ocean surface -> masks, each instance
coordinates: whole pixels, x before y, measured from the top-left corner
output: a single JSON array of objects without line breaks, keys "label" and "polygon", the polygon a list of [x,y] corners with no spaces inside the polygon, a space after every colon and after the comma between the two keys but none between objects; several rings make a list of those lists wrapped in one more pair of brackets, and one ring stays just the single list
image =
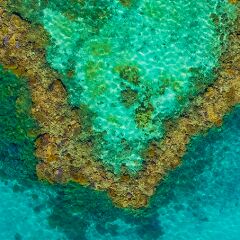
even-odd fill
[{"label": "ocean surface", "polygon": [[[83,12],[76,12],[81,5],[75,5],[68,0],[65,6],[61,1],[22,1],[21,9],[16,9],[29,21],[43,25],[52,40],[47,50],[47,58],[50,66],[60,73],[69,95],[69,101],[72,106],[87,105],[94,114],[93,128],[96,133],[106,133],[99,141],[97,148],[101,161],[118,173],[123,162],[133,173],[141,168],[143,160],[140,154],[150,140],[161,139],[164,134],[163,120],[178,115],[180,111],[189,106],[190,100],[215,80],[214,69],[219,67],[219,59],[225,48],[224,43],[227,38],[229,22],[234,21],[236,8],[225,1],[210,0],[192,1],[179,0],[157,1],[146,0],[134,1],[131,10],[122,7],[115,1],[89,1]],[[167,240],[240,240],[240,106],[236,106],[224,119],[222,126],[212,128],[205,133],[192,137],[180,166],[170,172],[159,185],[148,206],[137,210],[119,208],[115,206],[105,192],[95,191],[76,183],[54,184],[38,180],[35,169],[37,162],[34,144],[38,126],[30,114],[31,104],[30,90],[27,81],[0,67],[0,240]],[[151,116],[137,123],[137,110],[143,102],[147,102],[144,111],[151,111]],[[209,16],[226,17],[221,26],[224,31],[220,34]],[[138,99],[128,103],[122,94],[127,92],[133,94],[138,93]],[[102,14],[102,8],[107,15],[95,24],[95,14]],[[124,156],[122,143],[123,138],[131,150]],[[181,96],[187,96],[181,103],[176,100]],[[94,5],[94,14],[86,12]],[[72,10],[74,15],[65,15],[68,9]],[[201,77],[195,86],[196,77]],[[70,79],[69,70],[73,71]],[[102,101],[102,109],[98,108]]]}]

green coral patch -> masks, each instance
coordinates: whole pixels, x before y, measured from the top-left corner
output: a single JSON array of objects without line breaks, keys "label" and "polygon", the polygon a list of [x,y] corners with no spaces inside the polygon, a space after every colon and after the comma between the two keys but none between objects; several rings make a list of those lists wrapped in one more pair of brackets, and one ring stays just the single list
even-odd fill
[{"label": "green coral patch", "polygon": [[36,179],[35,168],[37,160],[34,156],[34,141],[37,135],[37,125],[30,115],[31,105],[31,99],[27,83],[25,80],[18,78],[11,73],[0,66],[0,103],[1,101],[0,110],[0,136],[1,134],[0,143],[1,160],[0,163],[0,177],[7,176],[5,177],[21,180],[27,177],[29,181],[32,179]]}]

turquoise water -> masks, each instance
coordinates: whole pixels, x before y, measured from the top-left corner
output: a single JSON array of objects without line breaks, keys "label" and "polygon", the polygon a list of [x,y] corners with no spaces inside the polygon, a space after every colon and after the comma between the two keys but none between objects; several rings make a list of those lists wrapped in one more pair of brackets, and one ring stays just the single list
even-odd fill
[{"label": "turquoise water", "polygon": [[123,163],[129,170],[134,172],[141,169],[143,160],[142,153],[151,141],[158,140],[164,135],[164,120],[176,116],[179,111],[188,105],[190,98],[200,92],[210,83],[214,80],[214,72],[218,65],[218,60],[225,43],[229,24],[234,20],[235,6],[226,1],[218,0],[146,0],[132,1],[131,7],[124,7],[118,0],[84,1],[73,1],[63,4],[60,0],[42,1],[37,2],[26,0],[22,4],[22,14],[34,21],[41,23],[50,35],[51,41],[47,56],[50,65],[61,74],[69,94],[69,100],[72,105],[89,110],[91,117],[86,120],[91,122],[92,127],[90,131],[86,132],[82,141],[91,138],[95,144],[95,158],[102,161],[117,173],[121,170]]},{"label": "turquoise water", "polygon": [[[26,134],[26,125],[21,125],[23,120],[28,119],[26,111],[19,119],[16,113],[16,106],[11,99],[16,100],[16,96],[19,96],[19,89],[27,91],[26,85],[4,71],[5,80],[8,79],[8,86],[1,84],[1,100],[6,103],[1,110],[13,114],[7,120],[4,115],[0,114],[1,129],[6,129],[1,134],[0,195],[0,239],[6,240],[17,239],[54,239],[84,240],[109,239],[170,240],[177,239],[186,240],[190,239],[209,240],[238,240],[240,235],[240,125],[240,107],[236,107],[232,113],[225,118],[223,127],[210,130],[207,134],[195,137],[188,146],[188,150],[183,159],[183,164],[175,170],[171,172],[165,181],[159,185],[157,192],[152,199],[149,207],[138,211],[122,210],[113,206],[105,193],[93,191],[75,184],[71,184],[60,186],[41,183],[36,178],[33,169],[36,163],[32,153],[32,146],[29,142],[29,134]],[[9,136],[7,126],[11,126],[12,123],[18,131]],[[12,95],[2,95],[8,90]],[[3,83],[3,75],[1,75],[1,83]],[[14,147],[10,144],[14,142]]]}]

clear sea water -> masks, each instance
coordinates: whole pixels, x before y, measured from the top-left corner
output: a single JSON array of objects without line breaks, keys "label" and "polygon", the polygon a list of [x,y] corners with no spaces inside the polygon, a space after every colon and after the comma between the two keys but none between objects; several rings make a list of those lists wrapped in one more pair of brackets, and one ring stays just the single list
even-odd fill
[{"label": "clear sea water", "polygon": [[[139,210],[121,209],[114,206],[104,192],[97,192],[76,184],[56,185],[39,182],[35,174],[35,167],[37,160],[34,156],[34,134],[31,129],[37,126],[28,114],[31,104],[28,88],[25,82],[0,69],[0,169],[0,240],[108,240],[207,240],[240,240],[240,106],[234,108],[232,112],[226,116],[222,127],[209,130],[206,134],[193,137],[180,166],[169,174],[159,186],[148,207]],[[171,93],[176,76],[172,73],[176,70],[177,78],[185,87],[178,94],[190,94],[188,86],[188,74],[184,74],[185,70],[193,67],[204,70],[204,76],[208,76],[209,83],[212,79],[207,67],[201,67],[205,64],[211,68],[217,66],[220,53],[220,42],[210,21],[204,21],[205,17],[212,13],[220,14],[227,9],[229,15],[233,9],[226,7],[226,1],[205,0],[201,1],[143,1],[150,3],[143,10],[153,18],[151,24],[161,18],[161,27],[166,30],[165,38],[155,33],[155,37],[144,50],[146,58],[135,55],[137,46],[145,40],[144,36],[136,40],[136,33],[140,30],[132,25],[133,43],[138,40],[134,48],[123,49],[121,58],[124,62],[131,54],[135,62],[144,62],[143,75],[153,79],[156,73],[151,63],[148,74],[144,72],[154,56],[147,50],[153,48],[157,42],[169,44],[168,50],[160,53],[157,67],[166,70],[171,83],[161,101],[156,98],[157,94],[152,94],[151,103],[159,101],[156,108],[162,110],[167,100],[170,107],[175,103],[175,96],[168,98],[169,91]],[[72,104],[78,106],[81,93],[86,104],[92,102],[91,108],[98,113],[102,120],[108,118],[101,111],[97,111],[98,105],[93,101],[94,97],[88,98],[91,94],[92,83],[78,82],[85,60],[79,59],[79,53],[87,55],[86,50],[91,48],[91,44],[105,39],[110,30],[113,25],[126,19],[133,24],[136,19],[148,25],[149,17],[143,17],[131,10],[127,14],[125,9],[113,4],[116,14],[97,37],[93,35],[89,41],[85,41],[77,54],[75,48],[79,41],[78,28],[84,24],[84,29],[91,31],[96,27],[93,23],[94,15],[84,22],[62,14],[71,4],[57,1],[49,1],[48,8],[40,6],[47,1],[34,2],[36,9],[25,11],[26,17],[40,19],[55,41],[56,49],[49,48],[48,56],[52,66],[64,75],[66,66],[78,71],[69,85],[66,77],[64,81],[68,88]],[[171,42],[182,45],[185,41],[177,41],[175,33],[179,24],[165,21],[170,16],[158,15],[160,6],[169,9],[180,9],[173,17],[186,24],[184,17],[186,12],[189,18],[199,20],[190,22],[193,32],[185,28],[192,41],[178,48],[178,52]],[[110,58],[104,55],[108,45],[101,45],[100,49],[104,48],[103,52],[97,48],[97,56],[88,56],[91,61],[104,59],[105,63],[116,63],[118,50]],[[131,136],[144,136],[143,143],[150,138],[148,126],[142,133],[133,123],[129,128],[135,131],[128,139],[131,145]],[[125,116],[131,123],[134,108],[126,109],[122,106],[123,113],[117,111],[117,117]],[[109,74],[115,79],[110,85],[119,80],[115,72],[108,73],[105,64],[99,77],[100,81]],[[114,112],[109,102],[115,99],[118,104],[120,100],[109,94],[109,88],[105,94],[113,98],[105,99],[106,111]],[[115,127],[112,117],[107,123],[108,129],[112,130],[113,136]],[[196,32],[200,29],[207,34],[201,38],[196,38]],[[61,40],[66,37],[72,39],[62,48]],[[122,40],[115,37],[113,41],[120,49]],[[124,27],[119,29],[124,37],[129,37]],[[163,78],[155,79],[156,86],[163,84]],[[161,61],[167,53],[171,55],[170,61]],[[83,86],[90,91],[75,91]],[[171,66],[171,58],[176,58],[175,66]],[[27,7],[30,1],[23,1],[21,5]],[[187,11],[180,6],[192,5]],[[102,6],[110,1],[100,0]],[[195,57],[196,45],[200,54]],[[139,90],[143,97],[145,88]],[[203,46],[197,41],[205,40]],[[116,143],[113,147],[117,149],[120,146]],[[68,57],[66,65],[63,56]],[[89,40],[89,35],[81,37]],[[170,27],[171,38],[167,33]],[[216,44],[212,50],[212,41]],[[185,64],[181,69],[182,60]],[[98,26],[105,23],[99,22]],[[120,135],[125,131],[120,130]],[[100,93],[97,99],[102,97]],[[180,53],[183,48],[184,54]],[[182,54],[182,58],[177,58]]]}]

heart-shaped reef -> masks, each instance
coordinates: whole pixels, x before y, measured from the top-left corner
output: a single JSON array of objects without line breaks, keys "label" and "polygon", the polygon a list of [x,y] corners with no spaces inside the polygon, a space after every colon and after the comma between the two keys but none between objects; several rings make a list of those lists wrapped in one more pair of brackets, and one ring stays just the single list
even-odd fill
[{"label": "heart-shaped reef", "polygon": [[138,208],[146,205],[156,186],[169,170],[178,166],[191,137],[215,125],[220,125],[223,116],[235,105],[240,102],[240,84],[239,75],[240,63],[238,58],[240,37],[239,4],[235,1],[209,0],[73,0],[64,2],[60,0],[18,1],[7,0],[1,3],[1,16],[4,22],[0,35],[2,41],[0,61],[2,65],[18,76],[28,80],[32,95],[32,113],[39,125],[39,134],[36,140],[36,154],[39,159],[37,170],[38,178],[61,183],[73,181],[101,190],[107,190],[110,196],[118,206]]}]

